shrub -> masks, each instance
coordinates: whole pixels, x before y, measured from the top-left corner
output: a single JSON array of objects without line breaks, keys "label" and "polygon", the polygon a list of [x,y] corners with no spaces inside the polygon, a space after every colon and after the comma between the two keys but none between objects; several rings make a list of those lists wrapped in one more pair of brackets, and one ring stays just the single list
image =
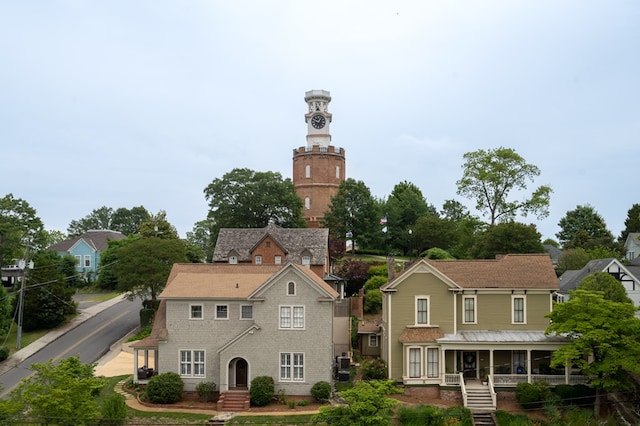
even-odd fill
[{"label": "shrub", "polygon": [[201,402],[209,402],[213,401],[214,394],[217,387],[216,383],[212,382],[201,382],[196,385],[196,391],[200,398]]},{"label": "shrub", "polygon": [[184,383],[178,374],[173,372],[166,372],[152,377],[146,387],[146,392],[148,400],[153,403],[168,404],[174,403],[181,400],[184,387]]},{"label": "shrub", "polygon": [[516,387],[516,399],[522,406],[522,407],[527,409],[534,408],[540,408],[543,404],[545,402],[551,399],[551,393],[547,384],[543,382],[537,382],[533,384],[527,383],[519,383]]},{"label": "shrub", "polygon": [[139,314],[140,316],[140,323],[141,327],[145,327],[149,325],[152,325],[154,318],[155,313],[156,311],[152,309],[141,309]]},{"label": "shrub", "polygon": [[383,380],[387,379],[387,368],[384,360],[380,359],[368,359],[363,361],[362,366],[362,378],[365,380]]},{"label": "shrub", "polygon": [[365,291],[373,290],[378,289],[382,286],[388,282],[388,281],[387,277],[378,275],[374,275],[366,281],[364,285]]},{"label": "shrub", "polygon": [[0,347],[0,362],[5,360],[8,358],[10,351],[10,350],[7,346],[4,346]]},{"label": "shrub", "polygon": [[386,279],[388,276],[388,268],[387,264],[377,264],[379,265],[374,265],[370,266],[367,272],[368,273],[368,277],[371,278],[375,276],[380,276]]},{"label": "shrub", "polygon": [[366,313],[373,314],[377,313],[381,310],[382,306],[382,294],[379,289],[367,290],[365,294],[364,305],[364,312]]},{"label": "shrub", "polygon": [[252,405],[257,406],[265,406],[272,401],[275,391],[275,384],[273,378],[268,376],[257,376],[251,381],[250,388],[250,400]]},{"label": "shrub", "polygon": [[303,407],[308,405],[309,404],[307,400],[303,399],[304,400],[300,400],[297,404],[299,406]]},{"label": "shrub", "polygon": [[328,382],[324,381],[316,382],[312,387],[310,391],[311,395],[319,402],[323,403],[328,401],[331,394],[331,386]]},{"label": "shrub", "polygon": [[101,411],[102,419],[100,423],[101,425],[116,426],[121,426],[125,424],[127,413],[127,407],[124,396],[117,393],[112,393],[104,402]]}]

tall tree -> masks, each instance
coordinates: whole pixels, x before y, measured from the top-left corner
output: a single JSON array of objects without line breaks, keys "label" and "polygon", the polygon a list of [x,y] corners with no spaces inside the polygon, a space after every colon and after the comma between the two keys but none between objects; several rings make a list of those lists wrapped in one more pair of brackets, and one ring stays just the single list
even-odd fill
[{"label": "tall tree", "polygon": [[527,225],[516,222],[506,222],[491,226],[478,236],[472,250],[472,257],[477,258],[491,259],[500,254],[544,253],[545,251],[541,241],[541,235],[537,230],[534,224]]},{"label": "tall tree", "polygon": [[594,407],[597,416],[599,412],[602,392],[622,391],[631,388],[629,374],[640,374],[640,319],[635,317],[635,309],[632,303],[620,303],[605,299],[602,293],[578,289],[570,293],[570,300],[556,305],[547,316],[551,321],[545,333],[567,336],[572,342],[553,352],[551,366],[576,366],[581,369],[583,374],[590,377],[590,385],[596,389],[596,403]]},{"label": "tall tree", "polygon": [[578,205],[574,210],[568,211],[564,217],[560,219],[558,224],[561,230],[556,235],[564,248],[583,248],[587,250],[600,246],[610,248],[614,248],[614,239],[612,233],[608,230],[604,219],[595,210],[591,205]]},{"label": "tall tree", "polygon": [[79,220],[72,220],[67,229],[68,237],[74,237],[82,234],[89,230],[109,230],[111,225],[111,220],[113,213],[113,209],[109,207],[104,206],[93,210],[90,214]]},{"label": "tall tree", "polygon": [[175,227],[166,220],[166,211],[161,211],[156,215],[150,215],[149,218],[140,224],[138,231],[141,237],[156,237],[162,239],[178,239],[179,237],[178,233]]},{"label": "tall tree", "polygon": [[203,254],[204,260],[206,262],[212,262],[213,253],[215,246],[214,244],[215,238],[213,234],[214,230],[211,221],[207,220],[203,220],[195,223],[192,231],[186,233],[186,239],[193,247],[198,247]]},{"label": "tall tree", "polygon": [[556,269],[557,274],[561,275],[568,270],[579,270],[583,268],[591,259],[588,253],[582,248],[571,248],[563,251],[558,260],[558,265]]},{"label": "tall tree", "polygon": [[284,179],[280,173],[272,172],[258,172],[245,168],[237,168],[225,174],[222,178],[216,178],[204,190],[205,197],[209,205],[208,219],[213,238],[217,238],[219,228],[262,228],[271,223],[287,228],[306,227],[302,212],[303,202],[298,196],[290,179]]},{"label": "tall tree", "polygon": [[18,198],[14,198],[13,194],[8,194],[0,199],[0,266],[4,266],[14,260],[23,258],[25,254],[25,248],[28,244],[32,250],[43,248],[46,243],[46,236],[41,219],[36,214],[36,210],[30,206],[28,202]]},{"label": "tall tree", "polygon": [[127,293],[129,300],[138,297],[144,300],[148,298],[155,302],[158,295],[164,287],[172,267],[174,263],[182,263],[186,261],[186,244],[180,239],[162,239],[156,236],[147,238],[140,238],[122,246],[116,251],[117,261],[114,268],[118,289]]},{"label": "tall tree", "polygon": [[624,223],[625,227],[620,236],[618,240],[620,244],[624,245],[625,242],[629,233],[635,233],[640,232],[640,203],[634,203],[627,213],[627,217]]},{"label": "tall tree", "polygon": [[323,225],[330,229],[332,239],[345,239],[348,232],[354,247],[370,247],[376,237],[380,221],[376,207],[375,201],[370,192],[369,188],[361,181],[356,181],[351,177],[341,183],[336,194],[331,200],[328,212],[324,216]]},{"label": "tall tree", "polygon": [[140,225],[151,217],[150,213],[142,206],[134,207],[132,209],[122,208],[115,209],[105,206],[93,210],[90,214],[79,220],[72,220],[68,226],[67,231],[70,237],[78,236],[90,230],[110,230],[122,232],[125,235],[132,235],[137,233]]},{"label": "tall tree", "polygon": [[124,208],[119,208],[114,211],[111,220],[110,230],[118,231],[125,235],[132,235],[138,233],[140,227],[145,221],[149,220],[152,216],[143,206],[138,206],[130,209]]},{"label": "tall tree", "polygon": [[429,205],[418,187],[412,183],[405,181],[395,185],[390,195],[386,201],[386,208],[385,215],[387,219],[387,236],[390,247],[400,250],[407,254],[410,240],[410,235],[408,231],[413,228],[418,218],[428,214],[433,215],[437,214],[435,208]]},{"label": "tall tree", "polygon": [[512,149],[501,147],[493,150],[480,150],[464,154],[463,176],[457,183],[457,193],[470,199],[475,199],[477,210],[488,213],[490,219],[489,224],[493,226],[496,222],[513,220],[519,214],[525,217],[529,214],[534,214],[539,218],[548,217],[549,211],[550,195],[552,191],[550,186],[543,185],[534,190],[530,197],[521,201],[509,200],[509,196],[512,191],[524,191],[527,187],[527,181],[533,181],[533,178],[540,175],[539,167],[528,163]]}]

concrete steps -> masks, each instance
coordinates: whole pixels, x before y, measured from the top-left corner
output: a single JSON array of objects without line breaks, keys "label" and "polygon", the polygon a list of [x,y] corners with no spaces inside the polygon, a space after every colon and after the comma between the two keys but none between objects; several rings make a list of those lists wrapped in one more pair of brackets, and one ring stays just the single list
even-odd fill
[{"label": "concrete steps", "polygon": [[466,407],[472,411],[490,411],[495,411],[496,407],[494,406],[490,391],[488,386],[478,386],[476,387],[467,387],[467,402]]},{"label": "concrete steps", "polygon": [[230,412],[247,411],[250,407],[250,396],[248,391],[244,390],[234,390],[221,393],[219,399],[217,403],[217,411],[226,412]]}]

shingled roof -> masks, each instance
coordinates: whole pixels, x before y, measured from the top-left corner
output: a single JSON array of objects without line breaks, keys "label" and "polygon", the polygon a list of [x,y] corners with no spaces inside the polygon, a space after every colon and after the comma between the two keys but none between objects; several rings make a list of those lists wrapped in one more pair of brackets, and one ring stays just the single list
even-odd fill
[{"label": "shingled roof", "polygon": [[89,230],[83,234],[63,241],[52,245],[48,249],[60,252],[67,252],[81,240],[84,240],[94,251],[104,251],[108,246],[108,240],[120,240],[126,238],[126,236],[120,232],[108,230]]},{"label": "shingled roof", "polygon": [[487,289],[491,288],[514,289],[539,289],[558,290],[558,281],[548,253],[543,254],[514,254],[502,256],[495,259],[481,260],[440,260],[422,259],[394,280],[385,285],[382,289],[392,289],[404,280],[406,276],[412,272],[422,272],[435,271],[443,275],[455,286],[465,289]]},{"label": "shingled roof", "polygon": [[219,231],[213,256],[213,262],[228,262],[229,254],[233,252],[238,255],[238,262],[252,262],[252,251],[258,243],[267,236],[271,237],[286,253],[286,261],[301,263],[303,253],[308,252],[311,257],[311,265],[324,265],[326,261],[328,242],[329,230],[325,228],[282,228],[274,224],[270,224],[264,228],[223,228]]}]

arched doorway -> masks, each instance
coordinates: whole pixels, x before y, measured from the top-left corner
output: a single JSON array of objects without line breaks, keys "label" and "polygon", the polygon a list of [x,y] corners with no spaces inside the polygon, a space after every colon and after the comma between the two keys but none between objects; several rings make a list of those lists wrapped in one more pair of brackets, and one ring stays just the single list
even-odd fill
[{"label": "arched doorway", "polygon": [[243,358],[235,358],[230,361],[229,367],[229,378],[230,388],[242,389],[246,389],[248,386],[248,365],[247,361]]}]

